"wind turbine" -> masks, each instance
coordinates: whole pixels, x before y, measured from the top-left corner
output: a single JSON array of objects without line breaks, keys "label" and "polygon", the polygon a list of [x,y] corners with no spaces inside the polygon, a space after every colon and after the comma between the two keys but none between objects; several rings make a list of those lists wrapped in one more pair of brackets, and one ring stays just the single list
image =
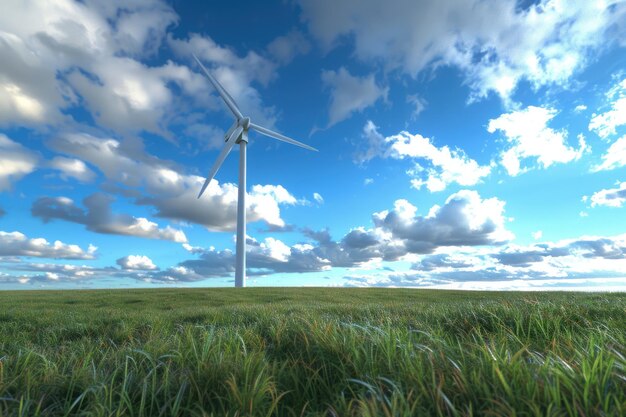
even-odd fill
[{"label": "wind turbine", "polygon": [[261,126],[251,122],[250,117],[244,117],[234,100],[223,87],[204,66],[195,54],[192,55],[236,119],[225,135],[225,144],[217,159],[213,165],[198,195],[199,199],[236,143],[240,145],[239,163],[239,173],[237,219],[236,256],[235,287],[245,287],[246,275],[246,177],[246,149],[248,141],[248,130],[252,129],[266,136],[310,150],[317,151],[317,149]]}]

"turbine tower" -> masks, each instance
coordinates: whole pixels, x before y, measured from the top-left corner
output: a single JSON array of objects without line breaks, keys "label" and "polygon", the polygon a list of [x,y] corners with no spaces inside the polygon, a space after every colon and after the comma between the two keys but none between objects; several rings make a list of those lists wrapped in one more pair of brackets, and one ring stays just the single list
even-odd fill
[{"label": "turbine tower", "polygon": [[246,277],[246,156],[246,149],[248,141],[248,130],[252,129],[266,136],[310,150],[317,151],[317,149],[259,125],[252,123],[250,117],[244,117],[234,100],[223,87],[204,66],[195,54],[192,55],[195,59],[236,119],[225,135],[225,144],[217,159],[213,165],[198,195],[199,199],[236,143],[240,145],[239,163],[239,174],[237,218],[236,256],[235,287],[245,287]]}]

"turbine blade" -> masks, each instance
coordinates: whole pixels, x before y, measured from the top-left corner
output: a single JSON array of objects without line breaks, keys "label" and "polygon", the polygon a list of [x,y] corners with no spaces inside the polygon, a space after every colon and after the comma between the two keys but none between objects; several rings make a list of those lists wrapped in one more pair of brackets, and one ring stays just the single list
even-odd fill
[{"label": "turbine blade", "polygon": [[238,122],[236,120],[227,131],[224,136],[224,140],[226,143],[230,137],[230,136],[233,132],[238,126]]},{"label": "turbine blade", "polygon": [[262,134],[273,138],[282,141],[310,150],[315,151],[319,151],[317,149],[298,141],[266,128],[255,124],[250,122],[250,128],[255,130]]},{"label": "turbine blade", "polygon": [[239,127],[233,131],[228,140],[225,144],[217,159],[213,165],[199,193],[197,198],[200,198],[214,177],[224,161],[234,146],[238,137],[242,133],[243,129],[242,127]]},{"label": "turbine blade", "polygon": [[194,54],[192,54],[195,59],[211,83],[218,92],[221,97],[226,104],[234,115],[238,120],[243,118],[243,114],[242,114],[234,100],[218,81],[214,78],[201,62],[198,57]]}]

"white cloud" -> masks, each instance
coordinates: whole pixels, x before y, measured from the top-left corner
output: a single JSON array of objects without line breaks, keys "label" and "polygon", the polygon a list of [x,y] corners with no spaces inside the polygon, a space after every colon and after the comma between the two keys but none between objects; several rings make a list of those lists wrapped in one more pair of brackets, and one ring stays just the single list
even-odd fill
[{"label": "white cloud", "polygon": [[[29,121],[40,122],[44,119],[44,115],[45,111],[43,105],[35,98],[29,95],[18,85],[6,82],[0,85],[0,111],[5,114],[11,114],[15,115],[17,120],[21,118]],[[5,122],[12,121],[7,117],[3,117]]]},{"label": "white cloud", "polygon": [[[212,70],[245,112],[262,124],[272,127],[276,119],[276,109],[263,103],[257,90],[251,85],[256,82],[267,85],[275,75],[277,63],[252,50],[242,57],[226,46],[216,44],[211,38],[193,34],[189,38],[179,39],[167,33],[179,20],[173,8],[164,1],[105,2],[62,0],[51,2],[40,1],[31,3],[10,0],[4,5],[0,23],[0,59],[5,63],[0,70],[0,125],[23,125],[32,126],[73,124],[71,109],[77,107],[87,111],[99,126],[125,136],[147,131],[175,140],[170,131],[171,126],[190,126],[188,118],[199,112],[224,108],[204,75],[171,61],[156,65],[143,63],[156,56],[165,41],[171,51],[191,62],[191,51],[196,52]],[[304,52],[308,43],[295,31],[269,45],[279,61],[285,64],[294,54]],[[189,129],[188,134],[198,133],[197,129]]]},{"label": "white cloud", "polygon": [[626,289],[626,281],[622,278],[569,278],[538,279],[512,279],[500,281],[476,281],[454,282],[429,286],[429,288],[436,289],[459,290],[488,291],[565,291],[600,292],[624,292]]},{"label": "white cloud", "polygon": [[18,143],[11,140],[5,135],[0,132],[0,191],[4,191],[10,189],[13,182],[32,172],[36,167],[39,158],[36,154]]},{"label": "white cloud", "polygon": [[[366,161],[376,156],[398,159],[410,158],[418,161],[413,169],[408,172],[413,177],[412,186],[418,189],[425,185],[430,192],[442,191],[449,185],[454,183],[464,186],[475,185],[490,173],[491,169],[489,165],[481,166],[475,160],[471,159],[459,148],[452,150],[447,146],[438,147],[433,144],[431,139],[404,131],[392,136],[384,137],[380,134],[373,122],[368,121],[364,128],[364,136],[367,141],[367,149],[357,155],[357,160]],[[428,166],[424,167],[419,163],[423,160]]]},{"label": "white cloud", "polygon": [[484,97],[493,91],[508,103],[519,82],[525,80],[535,87],[567,84],[571,76],[585,66],[591,55],[624,35],[614,27],[626,16],[626,6],[608,0],[564,2],[547,0],[521,8],[515,0],[488,0],[420,1],[388,0],[382,8],[378,0],[346,0],[339,3],[333,0],[299,0],[304,21],[308,23],[309,29],[326,50],[343,44],[346,39],[354,48],[354,55],[364,62],[381,63],[388,69],[398,68],[412,77],[427,69],[450,65],[460,68],[474,98]]},{"label": "white cloud", "polygon": [[[330,262],[319,257],[314,251],[312,245],[297,244],[290,247],[280,240],[272,238],[267,238],[260,241],[247,237],[247,266],[249,276],[260,275],[265,275],[278,272],[287,272],[296,273],[318,271],[329,268]],[[179,281],[195,281],[212,277],[222,277],[231,275],[234,271],[235,259],[235,254],[229,250],[218,251],[213,248],[208,249],[194,248],[192,253],[199,255],[199,259],[193,259],[182,262],[176,266],[155,274],[153,278],[158,281],[174,282]]]},{"label": "white cloud", "polygon": [[35,2],[9,1],[4,4],[0,24],[3,29],[0,39],[0,56],[5,64],[0,71],[0,124],[36,125],[64,123],[71,118],[62,111],[77,105],[87,109],[102,126],[126,133],[146,130],[163,134],[165,119],[173,104],[173,92],[167,84],[172,81],[181,84],[189,83],[192,76],[185,68],[169,63],[161,67],[149,67],[138,62],[135,58],[149,55],[157,51],[167,29],[179,19],[168,5],[160,1],[121,3],[76,2],[69,0],[60,0],[52,2]]},{"label": "white cloud", "polygon": [[[333,242],[327,231],[316,232],[306,231],[307,235],[315,240],[315,244],[303,243],[289,246],[279,240],[271,238],[259,241],[248,237],[250,277],[284,272],[297,273],[329,270],[333,267],[351,267],[351,275],[345,277],[345,285],[370,286],[434,286],[450,288],[486,288],[493,283],[500,288],[540,288],[546,285],[564,287],[581,284],[591,290],[595,282],[621,279],[622,290],[625,282],[623,272],[626,268],[626,235],[608,236],[585,236],[553,242],[544,242],[523,246],[512,244],[500,246],[482,246],[477,242],[471,245],[437,246],[426,251],[422,247],[411,255],[412,265],[409,270],[399,271],[380,269],[379,260],[408,260],[405,243],[391,240],[388,231],[359,228],[352,229],[340,242]],[[122,277],[149,282],[171,283],[202,280],[213,277],[229,277],[234,271],[234,252],[227,250],[194,248],[193,253],[200,256],[159,272],[150,259],[138,255],[117,260],[122,269],[109,267],[101,268],[73,265],[33,263],[10,261],[1,265],[17,275],[0,273],[0,282],[44,283]],[[417,210],[407,202],[399,202],[395,209],[407,223]],[[379,269],[375,274],[359,274],[356,269],[366,270]],[[124,269],[127,264],[135,269]]]},{"label": "white cloud", "polygon": [[595,192],[589,199],[591,202],[591,207],[601,206],[614,207],[622,207],[626,201],[626,182],[621,182],[623,183],[619,183],[617,188],[609,189],[605,189]]},{"label": "white cloud", "polygon": [[372,178],[367,178],[364,180],[364,184],[365,186],[370,185],[374,183],[374,179]]},{"label": "white cloud", "polygon": [[533,239],[538,240],[542,238],[543,234],[544,233],[540,230],[537,231],[532,233],[532,235]]},{"label": "white cloud", "polygon": [[495,260],[510,273],[520,276],[536,276],[563,277],[581,275],[589,277],[607,272],[617,273],[626,263],[626,235],[617,235],[615,236],[582,236],[575,239],[567,239],[556,242],[549,242],[537,243],[527,246],[509,245],[498,251],[493,251],[487,255]]},{"label": "white cloud", "polygon": [[[159,196],[146,197],[139,200],[139,204],[153,205],[157,209],[156,216],[179,220],[188,221],[203,225],[212,230],[221,231],[228,231],[236,229],[236,216],[238,189],[236,185],[231,183],[220,184],[212,180],[201,199],[197,199],[197,194],[204,180],[199,176],[183,177],[180,189],[170,189],[171,194]],[[290,205],[296,203],[296,199],[283,187],[279,185],[267,185],[263,186],[253,186],[247,197],[247,222],[264,221],[270,225],[283,227],[285,223],[280,214],[280,205]]]},{"label": "white cloud", "polygon": [[291,254],[291,248],[281,241],[270,237],[267,237],[265,241],[259,244],[260,250],[266,254],[270,258],[275,260],[279,262],[287,262]]},{"label": "white cloud", "polygon": [[272,185],[254,185],[251,190],[251,194],[260,195],[266,195],[271,197],[275,201],[279,203],[289,204],[292,205],[297,203],[296,198],[287,191],[283,186],[279,185],[278,186]]},{"label": "white cloud", "polygon": [[[47,285],[53,286],[59,283],[82,283],[86,284],[90,281],[99,281],[120,278],[128,278],[144,282],[149,281],[152,274],[158,274],[158,270],[152,268],[146,269],[131,269],[117,268],[109,266],[99,268],[85,265],[38,263],[25,262],[20,260],[19,262],[7,262],[2,265],[4,268],[10,270],[12,274],[3,276],[0,272],[0,282],[4,282],[28,284]],[[145,260],[139,259],[137,265],[145,267],[149,267],[150,263]],[[124,258],[117,261],[122,261]]]},{"label": "white cloud", "polygon": [[617,277],[582,278],[560,277],[541,278],[533,277],[516,277],[513,273],[509,276],[499,275],[487,280],[476,274],[474,280],[469,277],[465,280],[440,279],[411,272],[401,273],[385,273],[353,275],[344,277],[344,286],[349,287],[407,287],[452,290],[491,291],[538,291],[543,292],[547,291],[624,292],[626,288],[626,279]]},{"label": "white cloud", "polygon": [[[406,131],[399,134],[385,138],[390,145],[388,152],[391,157],[399,159],[407,157],[426,159],[433,167],[425,169],[426,179],[420,178],[412,180],[413,187],[420,189],[424,184],[431,192],[444,190],[449,184],[454,183],[464,186],[475,185],[484,177],[490,174],[491,166],[480,166],[476,161],[471,159],[460,149],[450,150],[448,146],[436,147],[430,139],[417,134],[412,135]],[[419,176],[423,168],[419,164],[414,171],[415,175]]]},{"label": "white cloud", "polygon": [[476,191],[462,190],[448,197],[443,207],[433,206],[426,216],[416,216],[417,208],[404,199],[396,201],[394,209],[390,211],[386,210],[373,215],[373,220],[376,227],[389,231],[395,239],[401,239],[409,252],[416,253],[431,253],[436,247],[447,246],[462,246],[491,245],[505,243],[513,238],[513,234],[505,228],[507,220],[504,214],[504,202],[496,198],[482,199]]},{"label": "white cloud", "polygon": [[605,112],[598,114],[594,113],[589,124],[589,130],[597,133],[600,137],[605,139],[611,135],[616,134],[616,128],[626,124],[626,79],[624,79],[609,90],[606,95],[607,99],[610,103],[610,109]]},{"label": "white cloud", "polygon": [[421,256],[409,271],[395,272],[378,272],[374,275],[346,276],[346,285],[369,286],[429,286],[435,288],[490,289],[493,282],[499,289],[532,288],[540,288],[546,285],[559,286],[562,290],[571,285],[581,284],[580,280],[587,280],[588,290],[593,289],[593,283],[603,280],[621,279],[622,291],[625,286],[623,272],[626,267],[626,234],[615,236],[585,236],[553,242],[545,242],[522,246],[511,244],[499,247],[463,248]]},{"label": "white cloud", "polygon": [[[117,140],[106,138],[98,138],[84,134],[72,134],[56,138],[49,145],[55,150],[81,159],[98,168],[109,180],[120,183],[126,192],[134,191],[133,197],[136,197],[136,204],[154,206],[157,216],[204,225],[213,230],[235,230],[236,218],[238,187],[231,183],[220,184],[217,180],[212,181],[201,199],[197,199],[197,194],[204,181],[204,177],[182,174],[181,169],[168,162],[144,153],[129,153]],[[280,185],[253,185],[247,195],[248,222],[263,220],[269,225],[284,226],[285,223],[280,214],[280,205],[296,205],[298,200]]]},{"label": "white cloud", "polygon": [[351,75],[344,66],[337,71],[330,70],[322,72],[322,80],[325,86],[331,90],[331,101],[329,111],[329,127],[345,119],[349,118],[352,113],[356,111],[360,112],[373,105],[381,98],[386,101],[389,89],[388,87],[382,87],[377,84],[373,74],[361,77]]},{"label": "white cloud", "polygon": [[[382,261],[395,261],[420,254],[428,254],[438,251],[489,245],[502,245],[514,237],[506,228],[507,220],[504,215],[504,203],[496,198],[483,199],[474,191],[465,190],[450,196],[443,206],[433,206],[426,215],[417,215],[417,208],[405,200],[397,200],[393,209],[373,214],[374,229],[359,227],[350,230],[339,242],[332,239],[328,230],[314,231],[307,229],[301,230],[311,242],[302,242],[289,246],[277,239],[267,238],[263,242],[248,237],[248,267],[250,275],[264,275],[283,272],[299,273],[324,271],[335,267],[368,269]],[[155,275],[153,280],[169,282],[201,280],[210,277],[222,277],[231,275],[234,271],[235,254],[229,250],[205,249],[184,245],[191,254],[199,255],[199,259],[190,259]]]},{"label": "white cloud", "polygon": [[626,165],[626,134],[611,144],[604,155],[602,155],[602,163],[593,167],[592,170],[593,171],[611,170]]},{"label": "white cloud", "polygon": [[97,81],[85,73],[74,71],[68,75],[67,80],[82,96],[87,106],[99,124],[122,133],[131,133],[143,130],[156,133],[168,137],[167,123],[169,114],[173,112],[174,96],[167,83],[173,81],[180,83],[191,83],[195,76],[185,67],[181,67],[170,62],[163,67],[151,68],[130,58],[116,57],[102,62],[93,70],[97,77]]},{"label": "white cloud", "polygon": [[129,255],[119,259],[115,262],[123,269],[128,270],[154,270],[158,269],[150,258],[144,255]]},{"label": "white cloud", "polygon": [[98,233],[126,235],[154,239],[170,240],[176,242],[188,242],[183,231],[169,226],[161,228],[155,223],[143,217],[136,217],[124,214],[118,214],[112,213],[110,206],[114,199],[108,195],[100,193],[96,193],[84,199],[83,203],[86,209],[77,206],[72,199],[65,197],[41,197],[34,202],[31,211],[32,215],[40,218],[46,222],[57,219],[85,225],[87,229]]},{"label": "white cloud", "polygon": [[320,194],[316,192],[317,193],[313,193],[313,199],[320,205],[324,203],[324,199],[323,198]]},{"label": "white cloud", "polygon": [[91,182],[95,177],[95,173],[88,168],[84,162],[78,159],[62,157],[54,157],[47,165],[51,168],[55,169],[61,172],[61,177],[65,179],[71,177],[83,182]]},{"label": "white cloud", "polygon": [[544,169],[555,163],[566,163],[580,158],[588,149],[583,136],[579,136],[579,149],[574,149],[566,144],[567,132],[563,130],[558,131],[548,127],[548,122],[554,118],[557,113],[554,109],[530,106],[525,109],[504,114],[495,119],[490,120],[487,128],[488,132],[493,133],[497,130],[501,131],[507,141],[511,146],[501,153],[501,163],[510,175],[515,176],[531,168],[521,166],[522,160],[527,159],[535,159]]},{"label": "white cloud", "polygon": [[97,248],[91,245],[85,250],[76,245],[70,244],[66,244],[58,240],[52,243],[43,238],[29,238],[22,233],[16,231],[12,232],[8,232],[0,231],[0,256],[12,256],[35,257],[61,259],[95,259],[94,255]]},{"label": "white cloud", "polygon": [[578,105],[574,108],[574,112],[579,113],[583,112],[583,111],[587,110],[587,106],[583,104],[579,105]]}]

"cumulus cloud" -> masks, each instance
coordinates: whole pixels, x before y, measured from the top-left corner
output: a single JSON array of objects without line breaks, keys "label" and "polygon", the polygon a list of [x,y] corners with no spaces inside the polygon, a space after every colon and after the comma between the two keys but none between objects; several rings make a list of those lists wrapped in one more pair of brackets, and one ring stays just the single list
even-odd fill
[{"label": "cumulus cloud", "polygon": [[[236,226],[236,216],[238,188],[235,184],[229,183],[220,184],[217,180],[212,181],[201,199],[197,199],[197,193],[204,181],[204,177],[183,174],[181,168],[142,152],[129,153],[118,140],[107,138],[99,138],[85,134],[70,134],[55,138],[50,143],[50,147],[59,152],[79,158],[98,168],[108,180],[122,185],[124,190],[142,191],[138,195],[134,195],[136,204],[153,206],[156,210],[156,216],[179,221],[185,221],[203,225],[213,230],[233,230]],[[248,222],[263,221],[270,225],[282,227],[286,224],[280,214],[280,205],[296,205],[298,200],[281,185],[253,185],[247,197]]]},{"label": "cumulus cloud", "polygon": [[[235,184],[229,183],[221,185],[216,181],[212,181],[207,188],[201,199],[197,199],[197,194],[204,179],[195,176],[183,178],[183,187],[169,195],[144,197],[138,200],[138,204],[151,205],[157,209],[155,216],[177,220],[181,220],[203,225],[212,230],[219,231],[230,231],[236,229],[236,219],[238,188]],[[280,205],[295,205],[297,201],[282,185],[254,185],[246,198],[247,212],[247,222],[253,222],[262,220],[271,226],[283,227],[286,225],[280,214]]]},{"label": "cumulus cloud", "polygon": [[93,276],[95,271],[98,271],[98,268],[85,265],[62,264],[57,263],[25,262],[21,261],[16,263],[12,264],[12,269],[16,271],[25,272],[35,272],[43,274],[44,273],[52,274],[58,277],[61,276],[65,276],[73,278],[81,278]]},{"label": "cumulus cloud", "polygon": [[[544,242],[523,246],[511,244],[500,246],[487,246],[437,247],[440,252],[421,254],[408,271],[396,271],[386,268],[379,268],[372,260],[383,256],[381,241],[391,242],[389,235],[385,236],[378,230],[359,227],[350,231],[338,242],[333,241],[327,230],[318,231],[304,230],[305,234],[313,240],[309,243],[301,243],[289,246],[277,239],[269,238],[260,241],[248,237],[248,272],[251,277],[279,272],[292,273],[323,271],[335,267],[351,267],[344,281],[345,286],[410,286],[459,285],[472,282],[508,284],[515,286],[518,280],[532,281],[539,285],[544,279],[559,279],[563,285],[581,278],[592,279],[599,277],[621,277],[626,266],[626,235],[608,236],[587,236],[555,242]],[[197,281],[217,277],[230,277],[234,271],[234,253],[229,250],[204,249],[187,245],[192,253],[199,256],[162,271],[153,266],[152,261],[142,256],[120,258],[117,262],[121,269],[109,267],[101,268],[72,265],[13,262],[9,267],[19,275],[0,275],[0,282],[49,283],[53,282],[120,277],[156,283],[172,283]],[[374,268],[379,270],[375,274],[358,272],[357,270],[367,271]],[[392,256],[403,256],[407,250],[399,250]]]},{"label": "cumulus cloud", "polygon": [[589,198],[591,207],[601,206],[612,207],[622,207],[626,199],[626,182],[621,182],[623,183],[619,183],[617,188],[608,189],[604,189],[596,192]]},{"label": "cumulus cloud", "polygon": [[11,264],[12,273],[6,274],[0,272],[0,283],[11,284],[20,284],[25,285],[29,284],[44,285],[48,284],[53,285],[63,282],[83,282],[92,279],[94,273],[93,268],[82,266],[51,264],[33,263]]},{"label": "cumulus cloud", "polygon": [[579,148],[575,149],[567,145],[567,132],[563,130],[555,130],[547,126],[557,113],[555,109],[530,106],[525,109],[504,114],[495,119],[490,120],[487,129],[490,134],[499,130],[504,136],[510,147],[501,153],[501,163],[509,174],[515,176],[526,171],[531,168],[521,166],[523,159],[535,159],[541,167],[546,168],[556,163],[566,163],[580,158],[588,149],[583,136],[579,136]]},{"label": "cumulus cloud", "polygon": [[425,185],[431,192],[444,190],[449,184],[454,183],[464,186],[474,185],[480,182],[482,178],[488,176],[491,170],[490,166],[481,166],[475,160],[471,159],[460,149],[450,150],[449,146],[436,147],[430,139],[417,134],[412,135],[406,132],[386,138],[389,145],[390,157],[398,159],[410,158],[427,160],[431,167],[425,168],[418,163],[412,171],[413,175],[419,177],[412,180],[412,186],[418,189]]},{"label": "cumulus cloud", "polygon": [[89,282],[124,278],[128,278],[143,282],[150,281],[150,274],[159,273],[155,270],[129,269],[121,269],[108,266],[106,267],[96,267],[85,265],[64,264],[56,263],[45,263],[25,262],[21,260],[17,262],[6,263],[2,265],[5,269],[11,270],[11,274],[0,275],[0,282],[43,285],[48,285],[52,286],[62,282],[65,283],[81,283],[85,284]]},{"label": "cumulus cloud", "polygon": [[607,150],[602,156],[602,161],[600,164],[593,167],[592,170],[593,171],[611,170],[626,165],[626,134],[611,144]]},{"label": "cumulus cloud", "polygon": [[43,238],[29,238],[22,233],[16,231],[12,232],[8,232],[0,231],[0,256],[13,256],[34,257],[60,259],[94,259],[97,247],[90,245],[86,250],[76,245],[64,243],[58,240],[52,243]]},{"label": "cumulus cloud", "polygon": [[115,198],[99,192],[83,199],[84,209],[78,206],[68,197],[41,197],[34,202],[31,209],[32,215],[40,218],[45,222],[58,219],[85,225],[87,229],[99,233],[124,235],[155,239],[170,240],[176,242],[186,242],[187,239],[183,231],[168,226],[163,228],[143,217],[139,218],[124,214],[116,214],[112,212],[110,207]]},{"label": "cumulus cloud", "polygon": [[154,270],[158,269],[151,259],[144,255],[129,255],[124,257],[117,260],[116,262],[122,269],[127,270]]},{"label": "cumulus cloud", "polygon": [[556,242],[537,243],[529,246],[510,245],[497,252],[487,255],[497,260],[499,264],[494,267],[508,271],[511,276],[525,276],[532,278],[552,276],[575,277],[584,274],[591,276],[604,272],[615,273],[620,271],[626,263],[626,236],[621,234],[616,236],[587,236]]},{"label": "cumulus cloud", "polygon": [[101,126],[125,133],[145,130],[163,134],[168,112],[174,103],[174,94],[168,83],[174,82],[183,87],[193,82],[193,75],[184,67],[169,63],[159,67],[149,67],[136,60],[153,54],[159,47],[168,27],[176,23],[178,17],[168,5],[161,1],[122,3],[77,2],[69,0],[27,3],[19,1],[10,1],[4,5],[0,25],[4,28],[0,40],[0,55],[6,64],[0,71],[0,124],[36,125],[64,123],[70,118],[64,110],[77,106],[85,107]]},{"label": "cumulus cloud", "polygon": [[366,230],[366,229],[362,227],[357,228],[353,229],[343,237],[342,244],[347,248],[362,249],[376,245],[379,243],[380,237],[378,234],[370,230]]},{"label": "cumulus cloud", "polygon": [[[247,269],[248,275],[263,275],[281,272],[287,272],[298,273],[319,271],[330,267],[330,261],[321,258],[313,251],[314,246],[305,244],[297,244],[290,247],[281,241],[273,238],[266,238],[262,242],[248,237],[247,244]],[[196,281],[208,278],[219,277],[229,277],[235,270],[235,254],[229,249],[219,251],[214,248],[206,249],[194,247],[190,248],[192,253],[199,255],[198,259],[186,260],[175,266],[154,274],[151,278],[157,281],[167,282],[186,281]]]},{"label": "cumulus cloud", "polygon": [[62,157],[55,157],[48,163],[48,167],[60,171],[61,175],[61,178],[66,179],[70,177],[74,178],[81,182],[91,182],[95,177],[95,173],[89,169],[85,163],[78,159]]},{"label": "cumulus cloud", "polygon": [[[0,57],[5,64],[0,71],[0,125],[44,126],[73,124],[72,108],[86,110],[97,125],[127,137],[145,131],[174,140],[169,130],[174,126],[191,126],[195,114],[223,108],[205,76],[187,66],[170,61],[155,64],[153,59],[164,44],[179,57],[186,58],[191,65],[191,51],[196,52],[235,98],[245,112],[263,124],[272,127],[276,118],[276,110],[262,102],[254,82],[265,86],[273,78],[279,63],[287,63],[295,54],[305,52],[308,44],[297,30],[276,39],[269,48],[277,63],[252,50],[242,56],[227,46],[217,44],[210,37],[193,34],[187,38],[177,38],[168,32],[180,20],[173,8],[164,1],[102,2],[65,0],[28,3],[11,0],[4,5],[0,23]],[[187,135],[199,139],[198,128],[186,130]]]},{"label": "cumulus cloud", "polygon": [[[301,230],[309,240],[289,246],[280,240],[269,238],[259,242],[249,237],[247,258],[249,274],[254,275],[263,275],[282,272],[299,273],[324,271],[334,267],[351,268],[361,268],[379,261],[396,261],[410,254],[429,254],[441,249],[455,247],[469,247],[487,245],[501,245],[514,236],[505,228],[504,203],[495,198],[483,199],[474,191],[463,191],[450,196],[442,207],[435,206],[424,216],[417,215],[417,208],[404,200],[397,201],[393,210],[373,214],[375,227],[371,229],[360,227],[354,228],[337,241],[333,240],[328,230],[315,231],[308,229]],[[234,272],[234,253],[229,250],[204,249],[187,245],[186,250],[200,257],[182,262],[175,267],[159,272],[153,279],[172,283],[177,280],[192,281],[213,277],[227,277]]]},{"label": "cumulus cloud", "polygon": [[451,254],[444,253],[440,254],[423,256],[420,260],[412,265],[412,270],[423,271],[430,271],[453,270],[472,267],[476,265],[476,259],[471,256],[460,254]]},{"label": "cumulus cloud", "polygon": [[[523,246],[509,243],[501,246],[488,245],[452,247],[439,246],[434,253],[419,253],[408,271],[395,271],[371,262],[384,256],[384,249],[390,256],[384,260],[394,260],[407,254],[406,247],[400,243],[395,252],[389,249],[391,244],[397,245],[387,230],[358,228],[349,231],[340,241],[334,241],[327,230],[318,231],[304,230],[305,235],[313,241],[290,246],[276,239],[268,238],[260,242],[248,237],[248,271],[250,276],[260,276],[278,272],[291,273],[323,271],[335,267],[351,268],[344,278],[344,286],[441,286],[469,288],[478,283],[488,287],[492,282],[509,289],[524,283],[540,287],[546,279],[558,279],[561,285],[567,285],[579,279],[622,277],[626,264],[626,235],[608,236],[586,236],[555,242],[544,242]],[[172,283],[198,281],[216,277],[230,277],[234,271],[234,252],[227,250],[206,249],[185,245],[197,257],[161,271],[154,267],[152,261],[142,256],[126,257],[118,260],[119,269],[110,267],[98,268],[74,265],[28,263],[17,261],[2,265],[18,275],[0,274],[0,282],[47,283],[120,277],[155,283]],[[377,269],[375,274],[369,273],[373,269]]]},{"label": "cumulus cloud", "polygon": [[[615,260],[626,260],[626,235],[617,235],[615,236],[584,236],[574,239],[568,239],[557,242],[538,243],[528,246],[509,246],[500,252],[490,255],[505,265],[527,266],[531,264],[543,264],[544,270],[556,275],[566,276],[570,273],[583,273],[587,272],[591,275],[603,271],[619,271],[622,262],[612,265],[606,261]],[[555,268],[551,271],[549,267]]]},{"label": "cumulus cloud", "polygon": [[365,125],[363,131],[363,136],[366,141],[364,148],[356,154],[356,162],[365,162],[375,157],[402,159],[410,159],[416,161],[414,168],[407,172],[413,177],[411,183],[414,188],[419,189],[424,186],[431,192],[442,191],[448,186],[453,183],[465,186],[474,185],[478,183],[491,172],[491,167],[487,165],[480,165],[474,160],[468,157],[462,149],[451,149],[447,146],[438,147],[434,145],[432,140],[419,134],[414,134],[404,131],[392,136],[384,137],[372,121],[368,121]]},{"label": "cumulus cloud", "polygon": [[98,123],[123,134],[146,131],[168,137],[169,115],[173,113],[174,95],[168,87],[168,82],[192,83],[195,76],[188,69],[169,62],[164,67],[152,68],[130,58],[116,58],[102,62],[95,71],[98,75],[96,80],[82,72],[74,71],[67,76],[68,82],[78,91]]},{"label": "cumulus cloud", "polygon": [[312,33],[324,48],[328,50],[348,40],[354,49],[354,55],[363,62],[382,63],[389,69],[398,69],[414,77],[424,70],[453,65],[461,70],[474,100],[494,92],[508,102],[520,81],[527,81],[537,89],[542,86],[565,85],[575,73],[584,67],[594,53],[615,41],[623,40],[623,27],[618,26],[626,14],[626,6],[609,1],[587,1],[565,2],[546,0],[521,7],[515,0],[459,0],[442,2],[390,0],[382,8],[379,1],[348,0],[338,3],[332,0],[299,0],[303,18]]},{"label": "cumulus cloud", "polygon": [[351,274],[344,277],[343,287],[426,287],[441,283],[447,283],[447,280],[442,281],[433,279],[427,275],[412,272],[388,273],[377,273],[375,274]]},{"label": "cumulus cloud", "polygon": [[329,111],[329,118],[328,127],[332,126],[339,122],[348,118],[354,112],[359,112],[373,105],[381,98],[386,101],[389,89],[378,85],[373,74],[361,77],[351,75],[345,67],[341,67],[338,71],[327,70],[322,72],[322,80],[325,86],[331,90],[331,101]]},{"label": "cumulus cloud", "polygon": [[36,153],[31,151],[18,143],[11,140],[4,134],[0,133],[0,191],[10,190],[12,182],[16,181],[35,170],[39,159]]},{"label": "cumulus cloud", "polygon": [[504,265],[526,267],[533,263],[541,262],[545,257],[561,257],[569,254],[568,248],[564,246],[557,246],[549,244],[537,244],[525,247],[514,245],[508,246],[500,252],[490,255]]},{"label": "cumulus cloud", "polygon": [[476,191],[463,190],[449,196],[443,206],[433,206],[426,216],[416,215],[417,208],[405,200],[397,200],[393,210],[387,210],[374,214],[373,219],[376,226],[391,232],[394,238],[402,240],[409,253],[430,253],[438,247],[445,246],[460,246],[493,245],[505,243],[513,238],[513,234],[506,229],[506,219],[504,215],[504,202],[496,198],[482,199]]},{"label": "cumulus cloud", "polygon": [[609,90],[606,95],[607,100],[609,103],[609,110],[601,113],[594,113],[589,124],[589,130],[597,133],[601,138],[605,139],[616,133],[616,128],[626,124],[626,79],[624,79]]},{"label": "cumulus cloud", "polygon": [[[547,280],[558,280],[558,286],[572,285],[582,278],[593,281],[599,278],[623,278],[623,271],[626,266],[626,234],[615,236],[587,236],[555,242],[545,242],[524,246],[509,244],[500,247],[466,248],[447,253],[439,253],[422,256],[420,260],[413,264],[410,270],[401,272],[380,272],[346,276],[344,286],[436,286],[440,288],[495,289],[494,285],[501,289],[542,287]],[[621,281],[622,289],[625,282]]]}]

